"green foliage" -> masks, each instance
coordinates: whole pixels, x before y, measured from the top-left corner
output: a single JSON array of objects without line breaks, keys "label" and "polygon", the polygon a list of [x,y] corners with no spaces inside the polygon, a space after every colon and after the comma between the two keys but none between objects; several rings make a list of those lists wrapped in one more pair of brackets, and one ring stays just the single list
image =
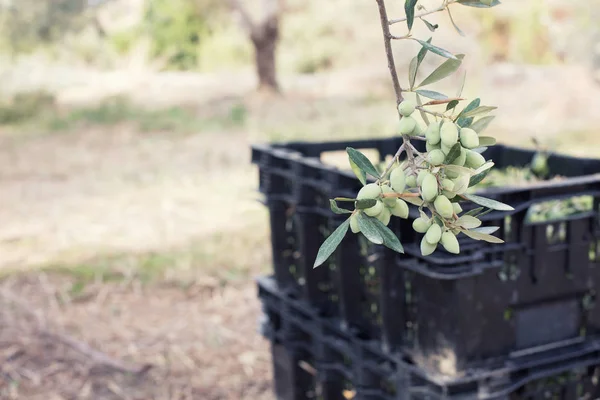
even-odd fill
[{"label": "green foliage", "polygon": [[[315,267],[323,263],[341,242],[350,225],[352,233],[360,233],[373,244],[382,244],[398,252],[403,252],[402,246],[395,234],[387,226],[392,215],[402,218],[410,216],[407,201],[418,206],[420,215],[413,223],[414,230],[424,234],[420,247],[423,256],[432,255],[441,244],[449,253],[460,254],[460,247],[456,235],[463,233],[473,239],[502,244],[503,240],[492,235],[497,227],[482,227],[480,217],[491,210],[512,211],[512,207],[499,201],[468,193],[469,187],[483,180],[494,164],[481,155],[484,149],[482,143],[488,146],[496,144],[494,139],[477,135],[492,121],[487,115],[497,107],[482,105],[479,98],[473,100],[456,115],[456,110],[463,98],[450,98],[442,93],[430,90],[415,90],[421,87],[435,83],[451,75],[459,69],[464,58],[462,54],[456,55],[433,44],[431,39],[423,41],[408,34],[394,39],[414,40],[421,45],[419,52],[410,62],[408,76],[410,91],[415,92],[417,103],[405,99],[398,104],[398,114],[400,119],[397,130],[404,141],[390,163],[381,174],[365,155],[353,148],[346,148],[352,169],[364,186],[358,193],[354,211],[339,209],[334,201],[330,205],[335,214],[351,213],[349,219],[331,236],[324,243],[315,262]],[[458,33],[463,35],[450,14],[449,5],[457,3],[470,7],[489,8],[499,4],[499,0],[458,0],[444,2],[437,11],[447,10],[451,21]],[[447,58],[419,84],[415,85],[417,72],[428,53]],[[405,0],[406,18],[389,23],[406,21],[409,34],[416,18],[423,18],[415,13],[418,8],[416,0]],[[482,205],[481,209],[461,215],[462,207],[455,202],[463,200]],[[415,139],[427,141],[426,152],[421,153],[410,143]],[[413,117],[417,108],[427,127],[423,128],[420,122]],[[446,105],[444,112],[433,111],[429,107]],[[374,183],[365,184],[367,174],[377,179]],[[385,16],[385,5],[380,3],[381,16]],[[536,166],[540,170],[544,161],[536,160]],[[421,96],[433,99],[423,104]],[[401,163],[400,156],[406,152],[406,159]],[[399,100],[403,95],[396,89]],[[416,181],[417,187],[411,184],[405,185]],[[463,92],[460,88],[457,97]],[[477,130],[469,127],[476,126]]]},{"label": "green foliage", "polygon": [[182,70],[195,68],[198,64],[199,60],[198,56],[201,39],[211,33],[211,28],[209,24],[208,13],[202,11],[213,5],[206,2],[195,2],[187,0],[147,0],[144,15],[143,31],[151,39],[152,57],[166,59],[170,68]]},{"label": "green foliage", "polygon": [[53,108],[55,100],[54,96],[44,91],[21,92],[9,100],[0,105],[0,125],[11,125],[25,122],[35,118],[48,110]]},{"label": "green foliage", "polygon": [[66,32],[82,29],[86,25],[89,9],[87,0],[57,0],[49,1],[27,0],[19,0],[8,2],[0,2],[0,34],[5,46],[14,52],[29,52],[41,45],[51,43],[61,39]]}]

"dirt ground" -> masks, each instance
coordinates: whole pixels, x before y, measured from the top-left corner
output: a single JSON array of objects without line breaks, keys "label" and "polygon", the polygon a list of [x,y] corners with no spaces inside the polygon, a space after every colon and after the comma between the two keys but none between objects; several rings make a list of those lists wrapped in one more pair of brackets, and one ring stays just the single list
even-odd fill
[{"label": "dirt ground", "polygon": [[[206,129],[193,134],[141,133],[126,124],[108,128],[90,128],[76,133],[24,135],[0,131],[0,266],[6,274],[0,285],[0,399],[154,399],[253,400],[272,399],[269,346],[257,333],[259,309],[252,277],[269,270],[269,236],[266,212],[257,201],[257,172],[250,164],[249,144],[272,139],[275,131],[279,138],[356,136],[358,128],[384,136],[388,125],[365,125],[389,112],[386,71],[377,76],[353,71],[357,74],[318,75],[289,82],[287,97],[260,102],[246,92],[252,86],[242,82],[233,100],[246,104],[251,117],[243,127],[225,131]],[[579,67],[528,67],[496,64],[468,90],[486,92],[486,103],[499,105],[498,121],[490,133],[505,142],[530,145],[529,136],[537,136],[557,149],[576,154],[599,155],[600,89]],[[188,99],[212,81],[201,76],[194,85],[181,84],[190,76],[171,76],[172,86],[161,78],[147,91],[176,99],[177,93]],[[148,283],[141,273],[153,268],[158,271]],[[198,107],[214,101],[206,94]],[[327,93],[318,95],[317,88],[328,87]]]}]

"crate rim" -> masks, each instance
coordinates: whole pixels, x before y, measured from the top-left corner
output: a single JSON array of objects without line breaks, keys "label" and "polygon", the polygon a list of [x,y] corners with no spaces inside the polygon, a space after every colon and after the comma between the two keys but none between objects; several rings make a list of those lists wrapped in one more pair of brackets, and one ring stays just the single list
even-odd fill
[{"label": "crate rim", "polygon": [[[335,166],[326,164],[315,158],[306,156],[293,148],[309,145],[313,146],[326,145],[330,146],[339,145],[341,150],[352,145],[357,146],[363,144],[367,147],[375,147],[374,144],[400,139],[395,136],[385,138],[369,139],[356,139],[345,141],[293,141],[272,143],[262,142],[250,145],[253,151],[265,151],[276,156],[284,157],[291,161],[298,162],[308,166],[317,166],[329,171],[338,173],[346,177],[355,178],[354,174],[350,171],[341,169]],[[568,177],[555,181],[544,181],[518,186],[495,187],[478,190],[474,194],[500,196],[506,194],[512,194],[533,189],[541,190],[546,189],[560,189],[582,184],[600,183],[600,173]],[[577,162],[600,162],[600,158],[578,157],[562,153],[548,152],[548,158],[559,157]],[[494,146],[510,150],[525,151],[536,151],[523,147],[500,144]],[[260,165],[259,161],[253,157],[252,162]],[[573,197],[572,194],[565,197]]]}]

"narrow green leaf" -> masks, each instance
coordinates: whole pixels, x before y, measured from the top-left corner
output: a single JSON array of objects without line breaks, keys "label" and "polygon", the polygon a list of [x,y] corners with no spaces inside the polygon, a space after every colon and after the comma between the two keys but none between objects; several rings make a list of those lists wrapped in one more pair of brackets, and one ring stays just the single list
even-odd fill
[{"label": "narrow green leaf", "polygon": [[378,178],[380,177],[378,172],[376,169],[366,156],[359,151],[351,147],[347,147],[346,150],[350,160],[356,164],[358,168],[359,168],[366,173],[375,177]]},{"label": "narrow green leaf", "polygon": [[480,136],[479,138],[479,142],[480,146],[492,146],[496,144],[497,143],[495,138],[491,137],[484,136]]},{"label": "narrow green leaf", "polygon": [[324,263],[333,253],[339,245],[345,236],[349,227],[350,223],[350,219],[348,219],[340,225],[323,243],[319,249],[316,259],[314,263],[313,268],[317,267]]},{"label": "narrow green leaf", "polygon": [[433,24],[429,22],[423,18],[420,19],[425,23],[425,24],[427,27],[431,32],[435,32],[435,30],[439,28],[439,25],[437,24]]},{"label": "narrow green leaf", "polygon": [[466,229],[471,229],[480,227],[482,223],[480,220],[473,216],[467,215],[463,215],[455,222],[460,226],[461,226]]},{"label": "narrow green leaf", "polygon": [[415,7],[417,3],[418,0],[405,0],[405,10],[407,21],[408,30],[411,31],[414,23],[415,11]]},{"label": "narrow green leaf", "polygon": [[485,227],[479,227],[475,229],[472,230],[476,232],[477,232],[491,235],[500,229],[499,227],[489,226]]},{"label": "narrow green leaf", "polygon": [[376,218],[369,217],[362,213],[358,213],[358,224],[361,232],[367,239],[373,243],[378,244],[383,244],[383,238],[376,225],[374,221],[376,221]]},{"label": "narrow green leaf", "polygon": [[418,66],[418,59],[417,57],[413,57],[410,63],[409,68],[409,84],[411,91],[413,88],[415,83],[417,72]]},{"label": "narrow green leaf", "polygon": [[366,185],[366,173],[361,169],[350,159],[349,158],[349,162],[352,170],[356,176],[363,185]]},{"label": "narrow green leaf", "polygon": [[475,216],[480,212],[484,210],[484,208],[483,207],[479,207],[462,214],[465,215]]},{"label": "narrow green leaf", "polygon": [[352,211],[338,207],[338,206],[335,200],[331,199],[330,200],[330,207],[333,212],[337,214],[348,214],[352,213]]},{"label": "narrow green leaf", "polygon": [[450,7],[447,7],[446,9],[448,13],[450,19],[455,29],[459,34],[459,35],[464,37],[465,35],[463,31],[458,27],[454,20],[450,10]]},{"label": "narrow green leaf", "polygon": [[454,109],[459,103],[459,101],[457,100],[455,100],[447,104],[446,111],[448,111]]},{"label": "narrow green leaf", "polygon": [[462,166],[454,165],[445,165],[444,168],[447,171],[451,171],[460,175],[472,176],[474,174],[474,170]]},{"label": "narrow green leaf", "polygon": [[466,235],[476,240],[483,240],[490,243],[496,243],[500,244],[505,242],[503,240],[494,236],[476,231],[470,230],[463,230],[462,232]]},{"label": "narrow green leaf", "polygon": [[481,99],[477,98],[473,100],[458,114],[458,115],[455,120],[457,121],[462,117],[468,112],[480,106],[480,100]]},{"label": "narrow green leaf", "polygon": [[469,194],[464,194],[463,197],[471,201],[476,204],[495,210],[504,211],[511,211],[515,209],[509,205],[500,202],[495,200],[482,197],[477,195]]},{"label": "narrow green leaf", "polygon": [[474,175],[490,170],[495,164],[493,161],[487,161],[480,167],[475,170]]},{"label": "narrow green leaf", "polygon": [[451,149],[446,156],[445,160],[445,164],[451,164],[456,158],[460,156],[462,147],[460,143],[456,143]]},{"label": "narrow green leaf", "polygon": [[463,114],[462,117],[466,118],[471,117],[477,116],[479,115],[488,113],[496,109],[497,109],[497,107],[491,106],[480,106]]},{"label": "narrow green leaf", "polygon": [[462,128],[470,127],[474,119],[475,118],[464,118],[462,117],[458,119],[456,123]]},{"label": "narrow green leaf", "polygon": [[451,59],[447,60],[443,63],[436,69],[427,77],[420,83],[419,87],[421,87],[432,84],[441,80],[449,76],[458,70],[464,58],[464,54],[457,54],[455,59]]},{"label": "narrow green leaf", "polygon": [[[428,125],[430,124],[429,119],[429,118],[425,112],[423,110],[419,109],[419,112],[424,122]],[[419,107],[422,107],[423,104],[421,100],[421,97],[417,92],[416,97],[417,103]]]},{"label": "narrow green leaf", "polygon": [[478,133],[482,133],[489,125],[495,118],[495,116],[487,116],[482,118],[481,118],[476,121],[472,124],[470,128],[474,130]]},{"label": "narrow green leaf", "polygon": [[370,208],[376,205],[377,201],[376,199],[362,199],[356,201],[355,208],[361,210],[365,209]]},{"label": "narrow green leaf", "polygon": [[490,170],[487,170],[473,176],[470,178],[469,187],[472,187],[478,184],[479,183],[489,174]]},{"label": "narrow green leaf", "polygon": [[[423,46],[417,55],[417,66],[421,66],[420,65],[423,61],[428,51],[428,49],[424,46]],[[430,37],[426,42],[430,44],[432,40],[432,37]]]},{"label": "narrow green leaf", "polygon": [[448,96],[438,92],[429,90],[416,90],[416,94],[417,93],[424,97],[436,100],[444,100],[448,99]]},{"label": "narrow green leaf", "polygon": [[382,222],[377,219],[373,219],[374,223],[377,228],[383,239],[383,244],[387,247],[399,253],[404,253],[404,249],[396,235],[386,226]]},{"label": "narrow green leaf", "polygon": [[480,8],[489,8],[494,7],[501,4],[502,3],[498,0],[493,0],[493,2],[489,5],[483,3],[479,0],[458,0],[458,3],[463,5],[466,6]]},{"label": "narrow green leaf", "polygon": [[423,205],[424,201],[419,197],[406,197],[402,199],[408,203],[412,204],[419,207]]},{"label": "narrow green leaf", "polygon": [[419,39],[413,39],[420,43],[423,47],[425,47],[430,51],[443,57],[454,60],[458,60],[457,56],[456,56],[450,52],[444,49],[431,44],[425,41],[423,41]]},{"label": "narrow green leaf", "polygon": [[456,97],[461,97],[465,86],[466,80],[466,70],[463,74],[462,82],[458,91]]}]

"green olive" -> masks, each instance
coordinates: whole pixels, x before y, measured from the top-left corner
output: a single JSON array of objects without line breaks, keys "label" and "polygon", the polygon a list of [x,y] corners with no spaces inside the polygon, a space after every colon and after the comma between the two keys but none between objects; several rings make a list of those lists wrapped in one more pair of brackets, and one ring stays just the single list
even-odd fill
[{"label": "green olive", "polygon": [[467,152],[465,166],[469,167],[470,168],[476,169],[482,166],[486,161],[484,157],[480,154],[472,150],[468,150]]},{"label": "green olive", "polygon": [[393,208],[390,209],[392,215],[405,219],[408,218],[409,213],[409,209],[408,205],[405,201],[401,199],[397,199],[396,203]]},{"label": "green olive", "polygon": [[413,188],[417,186],[417,178],[413,175],[411,175],[406,178],[406,185],[411,188]]},{"label": "green olive", "polygon": [[401,167],[398,167],[393,169],[390,175],[390,184],[392,189],[397,193],[403,193],[406,187],[406,175],[404,171]]},{"label": "green olive", "polygon": [[419,233],[426,233],[432,223],[430,219],[427,219],[420,217],[414,220],[412,225],[414,230]]},{"label": "green olive", "polygon": [[[383,202],[385,206],[390,207],[394,206],[396,202],[396,198],[394,197],[383,197]],[[394,194],[396,193],[390,186],[386,185],[382,185],[381,188],[382,190],[382,194]]]},{"label": "green olive", "polygon": [[357,195],[357,200],[370,199],[374,199],[379,198],[382,192],[381,187],[375,183],[365,185],[363,188],[361,188]]},{"label": "green olive", "polygon": [[440,226],[435,223],[430,226],[425,235],[425,238],[429,244],[436,244],[440,241],[441,237],[442,231]]},{"label": "green olive", "polygon": [[443,150],[432,150],[428,155],[428,161],[431,165],[436,166],[443,164],[443,163],[445,159],[445,154],[441,151]]},{"label": "green olive", "polygon": [[429,172],[424,178],[421,187],[421,191],[423,198],[426,202],[430,202],[434,200],[438,194],[438,185],[436,177]]},{"label": "green olive", "polygon": [[401,135],[408,135],[412,134],[416,127],[416,120],[409,116],[407,117],[403,117],[400,121],[398,126],[398,130]]},{"label": "green olive", "polygon": [[451,148],[455,144],[458,142],[459,133],[458,128],[454,123],[450,122],[445,122],[441,127],[440,132],[441,142],[447,146]]},{"label": "green olive", "polygon": [[409,116],[414,112],[416,107],[415,103],[409,100],[404,100],[399,104],[398,109],[401,115],[405,117]]},{"label": "green olive", "polygon": [[382,201],[378,200],[375,206],[368,208],[362,211],[367,215],[373,217],[375,217],[381,213],[385,207]]},{"label": "green olive", "polygon": [[441,139],[440,134],[440,124],[437,122],[432,122],[428,127],[425,133],[425,135],[427,140],[427,144],[433,145],[437,145],[439,144]]},{"label": "green olive", "polygon": [[462,212],[463,210],[460,204],[458,203],[452,203],[453,209],[455,214],[458,214]]},{"label": "green olive", "polygon": [[444,248],[449,252],[455,254],[459,254],[460,252],[460,247],[458,241],[456,237],[452,232],[448,231],[445,231],[441,236],[441,243]]},{"label": "green olive", "polygon": [[423,237],[422,241],[421,239],[420,249],[423,256],[427,256],[431,254],[436,250],[437,244],[431,244]]},{"label": "green olive", "polygon": [[380,214],[379,214],[375,217],[385,225],[387,226],[389,223],[391,218],[391,214],[390,210],[386,207],[384,207]]},{"label": "green olive", "polygon": [[460,131],[460,140],[461,144],[464,148],[471,149],[475,148],[479,146],[479,137],[477,133],[473,130],[469,128],[462,128]]},{"label": "green olive", "polygon": [[443,195],[439,195],[435,200],[434,205],[435,209],[442,217],[447,219],[453,217],[453,207],[451,201],[447,197]]}]

